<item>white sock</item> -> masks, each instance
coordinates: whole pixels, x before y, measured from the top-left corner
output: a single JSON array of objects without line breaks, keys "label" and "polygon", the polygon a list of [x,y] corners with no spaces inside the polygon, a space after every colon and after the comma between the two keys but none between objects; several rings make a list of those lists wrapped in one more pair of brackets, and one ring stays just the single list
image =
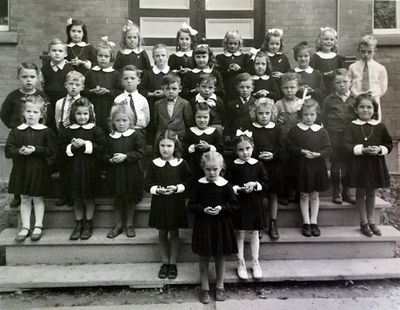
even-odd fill
[{"label": "white sock", "polygon": [[237,233],[237,237],[238,255],[237,253],[238,260],[244,260],[244,246],[245,230],[238,230]]},{"label": "white sock", "polygon": [[300,206],[304,224],[310,224],[310,223],[309,204],[310,198],[308,193],[301,192],[300,195]]},{"label": "white sock", "polygon": [[20,211],[22,223],[22,227],[25,228],[30,228],[31,208],[32,208],[31,203],[32,197],[24,195],[21,195],[21,200]]},{"label": "white sock", "polygon": [[257,230],[251,232],[250,238],[251,244],[250,242],[251,248],[251,254],[253,262],[256,261],[258,261],[259,257],[259,250],[260,244],[259,235],[259,231]]},{"label": "white sock", "polygon": [[315,191],[311,193],[310,194],[310,199],[311,217],[311,224],[317,224],[317,220],[319,209],[319,193]]},{"label": "white sock", "polygon": [[33,197],[34,206],[35,220],[35,226],[39,227],[43,227],[44,210],[45,210],[44,202],[42,197]]}]

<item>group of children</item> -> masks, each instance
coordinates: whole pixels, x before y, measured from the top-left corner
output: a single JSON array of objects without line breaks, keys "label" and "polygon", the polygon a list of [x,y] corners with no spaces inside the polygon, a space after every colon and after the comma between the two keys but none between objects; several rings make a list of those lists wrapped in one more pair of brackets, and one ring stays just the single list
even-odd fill
[{"label": "group of children", "polygon": [[[392,148],[392,140],[381,119],[380,98],[387,90],[387,77],[385,68],[372,59],[378,42],[370,35],[362,37],[358,49],[361,59],[347,69],[343,57],[337,54],[337,34],[333,28],[321,28],[316,45],[317,52],[313,54],[307,42],[302,42],[293,48],[297,66],[292,69],[283,50],[283,34],[281,29],[269,29],[261,48],[248,54],[242,52],[243,43],[238,30],[227,31],[223,42],[224,52],[215,58],[209,46],[203,42],[196,45],[197,31],[185,24],[178,30],[176,52],[168,57],[167,47],[161,43],[153,46],[154,67],[141,46],[142,40],[138,26],[129,21],[122,29],[121,48],[114,58],[114,44],[104,37],[96,49],[88,43],[86,26],[80,20],[70,19],[67,26],[67,44],[56,38],[49,42],[49,61],[40,70],[32,63],[22,63],[17,69],[21,87],[8,95],[1,108],[1,119],[11,131],[6,143],[5,154],[14,161],[9,184],[9,192],[14,194],[14,207],[20,205],[22,227],[15,239],[20,242],[30,236],[34,241],[42,237],[44,209],[43,196],[47,195],[51,182],[50,174],[58,168],[63,195],[57,205],[74,205],[76,225],[70,236],[70,240],[89,239],[92,235],[98,180],[101,173],[105,174],[114,198],[115,225],[106,237],[115,238],[124,231],[128,237],[135,237],[134,219],[135,205],[142,199],[143,189],[152,194],[149,226],[159,229],[159,244],[162,262],[158,277],[176,279],[180,228],[188,227],[187,210],[194,214],[192,251],[199,256],[202,303],[209,303],[208,267],[211,256],[216,260],[216,300],[224,300],[224,262],[227,255],[238,254],[238,277],[248,279],[244,253],[245,232],[250,232],[250,240],[253,277],[259,279],[262,275],[259,259],[260,231],[267,228],[272,241],[279,239],[277,224],[278,200],[282,205],[299,196],[303,221],[302,234],[307,237],[321,235],[318,223],[319,193],[328,189],[327,159],[330,160],[334,203],[341,204],[345,201],[358,204],[361,232],[368,237],[382,234],[374,221],[375,189],[390,185],[384,157]],[[147,167],[143,167],[146,145],[154,143],[154,158]],[[33,231],[30,226],[32,204],[36,219]],[[36,89],[39,76],[43,77],[43,91]],[[264,216],[266,197],[268,201],[269,224]],[[227,150],[232,151],[226,166],[223,155]],[[356,188],[356,200],[351,196],[349,188]]]}]

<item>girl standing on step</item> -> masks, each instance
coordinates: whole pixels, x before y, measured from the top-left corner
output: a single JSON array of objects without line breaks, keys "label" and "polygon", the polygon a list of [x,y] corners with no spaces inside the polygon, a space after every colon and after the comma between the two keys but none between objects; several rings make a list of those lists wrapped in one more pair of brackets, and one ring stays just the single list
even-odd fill
[{"label": "girl standing on step", "polygon": [[378,105],[373,97],[367,94],[357,96],[354,107],[358,118],[350,123],[346,128],[344,132],[344,144],[346,149],[351,155],[349,159],[344,180],[346,186],[356,188],[356,201],[360,214],[360,225],[362,234],[370,237],[374,234],[379,236],[382,235],[374,220],[376,188],[388,187],[390,184],[389,176],[384,157],[387,154],[391,151],[393,146],[391,137],[385,125],[377,120],[378,109]]},{"label": "girl standing on step", "polygon": [[143,170],[141,166],[141,160],[144,154],[144,138],[142,132],[134,130],[134,116],[132,110],[126,105],[116,105],[111,108],[110,123],[110,128],[111,132],[107,138],[105,157],[108,164],[107,177],[109,185],[115,197],[114,209],[115,225],[113,229],[107,234],[107,238],[114,238],[123,232],[123,224],[127,224],[125,232],[127,237],[135,237],[134,218],[135,205],[141,201],[143,188]]},{"label": "girl standing on step", "polygon": [[[162,264],[158,274],[159,278],[164,279],[166,278],[173,279],[177,278],[177,259],[179,247],[179,228],[183,228],[188,227],[185,199],[186,184],[189,180],[190,174],[190,169],[186,161],[181,158],[181,144],[176,133],[171,130],[167,130],[157,135],[155,147],[157,158],[151,162],[146,175],[145,189],[152,194],[151,208],[149,220],[149,226],[153,227],[159,230],[159,247],[162,260]],[[168,234],[170,238],[168,242]]]},{"label": "girl standing on step", "polygon": [[215,151],[210,151],[203,154],[201,160],[201,165],[205,173],[205,177],[199,179],[194,186],[188,206],[189,210],[195,214],[195,218],[192,237],[192,251],[199,256],[199,265],[200,271],[201,289],[199,298],[202,303],[206,304],[210,302],[209,289],[209,265],[210,257],[213,256],[215,261],[216,277],[216,301],[225,301],[224,286],[225,258],[228,255],[235,254],[238,252],[235,232],[232,221],[234,212],[240,207],[231,185],[221,176],[221,172],[225,169],[224,160],[221,154]]},{"label": "girl standing on step", "polygon": [[70,120],[71,126],[62,131],[60,135],[60,140],[62,151],[66,152],[68,158],[67,163],[71,175],[70,179],[72,191],[72,195],[74,199],[74,210],[76,222],[75,228],[70,236],[70,240],[86,240],[90,238],[92,234],[93,224],[93,218],[95,210],[95,201],[96,187],[98,180],[98,162],[100,158],[100,154],[103,150],[105,141],[104,135],[101,129],[95,125],[94,107],[87,98],[82,97],[73,102],[71,107]]}]

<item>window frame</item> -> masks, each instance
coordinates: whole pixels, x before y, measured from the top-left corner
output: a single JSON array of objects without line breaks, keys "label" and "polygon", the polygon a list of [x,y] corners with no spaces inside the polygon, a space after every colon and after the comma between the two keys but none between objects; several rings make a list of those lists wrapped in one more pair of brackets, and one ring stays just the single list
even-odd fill
[{"label": "window frame", "polygon": [[395,1],[396,7],[396,24],[397,28],[374,28],[375,18],[375,13],[374,9],[375,5],[374,5],[376,0],[373,1],[372,10],[372,24],[373,34],[380,35],[396,35],[400,34],[400,0],[393,0],[394,3]]}]

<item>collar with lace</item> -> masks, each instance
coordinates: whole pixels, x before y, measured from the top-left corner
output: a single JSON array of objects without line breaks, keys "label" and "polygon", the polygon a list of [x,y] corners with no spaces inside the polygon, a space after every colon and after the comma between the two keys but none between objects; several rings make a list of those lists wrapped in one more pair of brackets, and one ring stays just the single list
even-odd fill
[{"label": "collar with lace", "polygon": [[82,41],[78,43],[71,42],[68,44],[66,45],[69,47],[79,46],[80,47],[84,47],[90,44]]},{"label": "collar with lace", "polygon": [[359,119],[355,119],[357,120],[353,120],[352,123],[358,125],[363,125],[368,123],[369,124],[374,126],[380,123],[378,120],[372,119],[366,122],[367,121],[363,121]]},{"label": "collar with lace", "polygon": [[277,125],[273,122],[271,121],[267,123],[268,124],[263,126],[256,122],[253,122],[252,125],[257,128],[264,128],[271,129],[275,127]]},{"label": "collar with lace", "polygon": [[116,70],[111,67],[101,69],[103,68],[101,68],[97,65],[93,67],[92,70],[95,71],[101,71],[105,72],[109,73],[107,72],[112,72]]},{"label": "collar with lace", "polygon": [[234,53],[226,52],[224,52],[224,55],[228,57],[235,56],[239,56],[243,54],[239,51],[238,51]]},{"label": "collar with lace", "polygon": [[242,164],[249,163],[251,165],[253,165],[257,163],[258,161],[258,160],[254,158],[250,158],[249,160],[245,161],[239,158],[238,158],[234,160],[234,163],[237,164],[244,165]]},{"label": "collar with lace", "polygon": [[204,177],[198,180],[198,182],[204,184],[213,183],[220,187],[224,186],[229,182],[226,179],[220,176],[216,181],[212,182],[211,182],[206,179],[206,177]]},{"label": "collar with lace", "polygon": [[282,55],[283,53],[282,52],[278,52],[274,54],[275,53],[267,52],[267,55],[270,57],[274,57],[276,55]]},{"label": "collar with lace", "polygon": [[118,139],[122,137],[122,136],[124,137],[128,137],[132,135],[135,131],[134,129],[129,129],[124,132],[123,133],[115,131],[112,135],[110,132],[109,136],[114,139]]},{"label": "collar with lace", "polygon": [[42,130],[48,127],[42,124],[30,125],[28,125],[25,123],[22,124],[17,127],[20,130],[24,130],[30,127],[31,128],[37,130]]},{"label": "collar with lace", "polygon": [[263,80],[267,80],[271,77],[270,76],[265,74],[262,76],[255,75],[253,76],[252,77],[253,80],[257,80],[261,79]]},{"label": "collar with lace", "polygon": [[306,130],[310,129],[315,132],[319,131],[319,130],[323,127],[317,124],[314,124],[310,126],[307,125],[301,122],[297,124],[297,128],[298,127],[304,131],[308,131]]},{"label": "collar with lace", "polygon": [[122,54],[127,55],[131,54],[132,52],[136,54],[140,54],[143,50],[138,48],[134,49],[130,49],[126,48],[124,49],[122,49],[121,52]]},{"label": "collar with lace", "polygon": [[176,50],[175,55],[179,57],[184,57],[186,55],[188,57],[192,57],[193,53],[193,51],[192,50],[185,52],[181,51],[177,51]]},{"label": "collar with lace", "polygon": [[[160,167],[164,167],[167,161],[164,160],[159,157],[159,158],[154,159],[153,162],[156,166]],[[179,158],[175,158],[167,162],[172,166],[175,167],[182,163],[183,159],[182,158],[178,159]]]},{"label": "collar with lace", "polygon": [[53,61],[50,61],[50,65],[52,69],[56,72],[59,70],[63,70],[64,66],[65,66],[67,62],[65,59],[63,60],[59,63],[58,64],[54,64]]},{"label": "collar with lace", "polygon": [[190,127],[190,131],[194,133],[195,135],[200,136],[203,134],[210,135],[217,129],[213,127],[207,127],[207,128],[203,130],[198,128],[199,127]]},{"label": "collar with lace", "polygon": [[68,128],[75,129],[81,128],[86,129],[88,130],[93,128],[94,126],[95,128],[95,124],[94,123],[90,123],[83,125],[73,124]]},{"label": "collar with lace", "polygon": [[321,51],[319,51],[315,53],[321,58],[324,59],[331,59],[337,56],[338,55],[334,52],[324,53]]},{"label": "collar with lace", "polygon": [[209,97],[206,99],[198,93],[195,97],[195,101],[198,102],[207,102],[208,99],[213,99],[211,100],[217,101],[217,97],[214,92],[210,97]]},{"label": "collar with lace", "polygon": [[170,68],[168,65],[162,70],[159,69],[155,66],[152,67],[152,71],[156,74],[159,74],[161,72],[165,74],[169,74],[168,73],[170,69]]},{"label": "collar with lace", "polygon": [[302,69],[298,67],[297,67],[295,68],[294,69],[294,70],[296,73],[305,72],[309,74],[310,74],[315,70],[311,67],[309,67],[305,69]]},{"label": "collar with lace", "polygon": [[205,73],[209,74],[207,73],[212,73],[213,69],[212,68],[198,69],[200,68],[196,68],[192,69],[193,74],[194,73],[198,73],[201,72]]}]

